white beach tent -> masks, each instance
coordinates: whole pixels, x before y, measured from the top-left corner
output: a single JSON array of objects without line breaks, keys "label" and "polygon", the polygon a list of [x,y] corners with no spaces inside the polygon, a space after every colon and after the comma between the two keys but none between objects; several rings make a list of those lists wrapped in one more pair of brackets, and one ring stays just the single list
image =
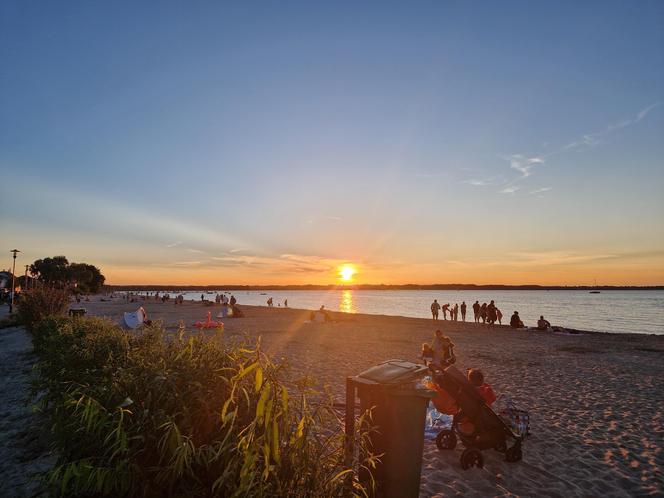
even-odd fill
[{"label": "white beach tent", "polygon": [[122,326],[133,330],[137,328],[145,322],[146,318],[146,313],[142,306],[137,311],[133,312],[126,312],[124,313]]}]

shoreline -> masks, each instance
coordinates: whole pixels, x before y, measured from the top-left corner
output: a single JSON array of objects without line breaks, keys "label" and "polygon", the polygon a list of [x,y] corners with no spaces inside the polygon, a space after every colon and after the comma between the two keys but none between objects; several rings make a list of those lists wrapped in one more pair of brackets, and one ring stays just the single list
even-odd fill
[{"label": "shoreline", "polygon": [[[343,315],[369,317],[397,318],[413,320],[422,320],[432,324],[436,323],[440,324],[457,324],[474,326],[488,328],[486,324],[476,324],[472,321],[468,320],[464,321],[460,320],[447,320],[441,319],[435,322],[430,318],[399,315],[392,315],[377,313],[370,313],[347,311],[334,310],[326,308],[326,311],[332,315]],[[571,332],[566,335],[596,335],[648,337],[652,336],[664,338],[664,331],[660,334],[645,332],[613,332],[598,330],[581,329],[555,325],[552,327],[561,328]],[[270,308],[265,305],[253,305],[238,303],[242,309],[249,308],[268,309],[277,310],[281,309],[292,310],[309,313],[317,311],[317,309],[310,308],[288,307],[274,307]],[[518,332],[552,334],[564,334],[563,332],[551,331],[541,331],[531,327],[527,327],[520,329],[512,329],[508,324],[496,325],[492,328],[513,330]],[[159,303],[150,299],[138,299],[133,303],[127,304],[134,304],[139,306],[143,303],[152,303],[169,305],[173,305],[172,298],[166,303]],[[193,299],[185,300],[186,303],[195,304],[201,304],[200,300]],[[110,300],[111,299],[98,293],[94,298],[103,297]],[[215,309],[221,306],[213,301],[212,305]],[[81,301],[81,306],[86,302]],[[117,302],[121,298],[115,298]]]}]

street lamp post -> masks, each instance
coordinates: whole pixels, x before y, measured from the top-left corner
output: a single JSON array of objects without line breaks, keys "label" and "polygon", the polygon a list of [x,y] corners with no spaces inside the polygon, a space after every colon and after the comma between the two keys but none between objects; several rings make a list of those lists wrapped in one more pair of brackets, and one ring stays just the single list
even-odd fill
[{"label": "street lamp post", "polygon": [[16,249],[12,249],[14,250],[9,251],[13,253],[13,259],[12,280],[12,284],[11,295],[10,308],[13,312],[13,308],[15,296],[15,267],[17,255],[17,253],[22,251]]},{"label": "street lamp post", "polygon": [[25,288],[26,292],[29,288],[28,281],[28,272],[29,266],[27,263],[25,266],[25,271],[24,280]]}]

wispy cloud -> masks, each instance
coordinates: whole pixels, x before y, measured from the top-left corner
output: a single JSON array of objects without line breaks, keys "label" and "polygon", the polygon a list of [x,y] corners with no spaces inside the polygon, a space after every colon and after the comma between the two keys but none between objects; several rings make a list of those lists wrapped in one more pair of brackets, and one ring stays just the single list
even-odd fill
[{"label": "wispy cloud", "polygon": [[171,248],[176,247],[183,244],[183,242],[181,241],[176,241],[176,242],[169,244],[166,245],[167,248]]},{"label": "wispy cloud", "polygon": [[338,216],[327,216],[326,219],[332,221],[342,221],[342,218]]},{"label": "wispy cloud", "polygon": [[[536,155],[514,154],[507,156],[499,156],[509,162],[511,168],[519,172],[520,176],[508,182],[503,184],[504,188],[498,193],[507,194],[512,194],[519,189],[513,185],[533,175],[534,168],[546,164],[547,158],[562,153],[577,150],[583,150],[591,148],[599,144],[608,135],[618,130],[623,129],[636,124],[643,120],[646,116],[662,103],[656,102],[642,109],[631,118],[609,124],[603,129],[599,131],[585,134],[578,139],[550,152]],[[540,194],[551,189],[547,187],[533,190],[532,189],[531,194]]]},{"label": "wispy cloud", "polygon": [[204,254],[205,252],[205,251],[193,248],[187,248],[186,251],[191,253],[198,254]]},{"label": "wispy cloud", "polygon": [[462,181],[462,183],[468,184],[474,186],[483,186],[494,185],[496,181],[492,178],[486,178],[484,179],[471,179]]},{"label": "wispy cloud", "polygon": [[540,156],[527,157],[521,154],[514,154],[506,158],[510,163],[510,167],[520,172],[523,179],[532,175],[532,168],[539,165],[543,165],[545,162],[544,158]]},{"label": "wispy cloud", "polygon": [[656,102],[642,109],[634,116],[616,123],[609,123],[604,129],[594,132],[585,134],[579,139],[566,144],[559,152],[570,150],[584,149],[593,147],[601,143],[602,139],[608,135],[618,130],[631,126],[640,122],[654,109],[661,105],[661,102]]}]

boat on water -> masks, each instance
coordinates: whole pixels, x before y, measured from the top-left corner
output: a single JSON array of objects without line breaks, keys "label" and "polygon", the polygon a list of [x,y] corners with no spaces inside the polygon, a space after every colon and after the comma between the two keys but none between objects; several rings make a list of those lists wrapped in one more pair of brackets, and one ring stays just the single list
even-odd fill
[{"label": "boat on water", "polygon": [[589,291],[589,293],[594,294],[600,294],[601,292],[602,291],[594,290],[593,291]]}]

